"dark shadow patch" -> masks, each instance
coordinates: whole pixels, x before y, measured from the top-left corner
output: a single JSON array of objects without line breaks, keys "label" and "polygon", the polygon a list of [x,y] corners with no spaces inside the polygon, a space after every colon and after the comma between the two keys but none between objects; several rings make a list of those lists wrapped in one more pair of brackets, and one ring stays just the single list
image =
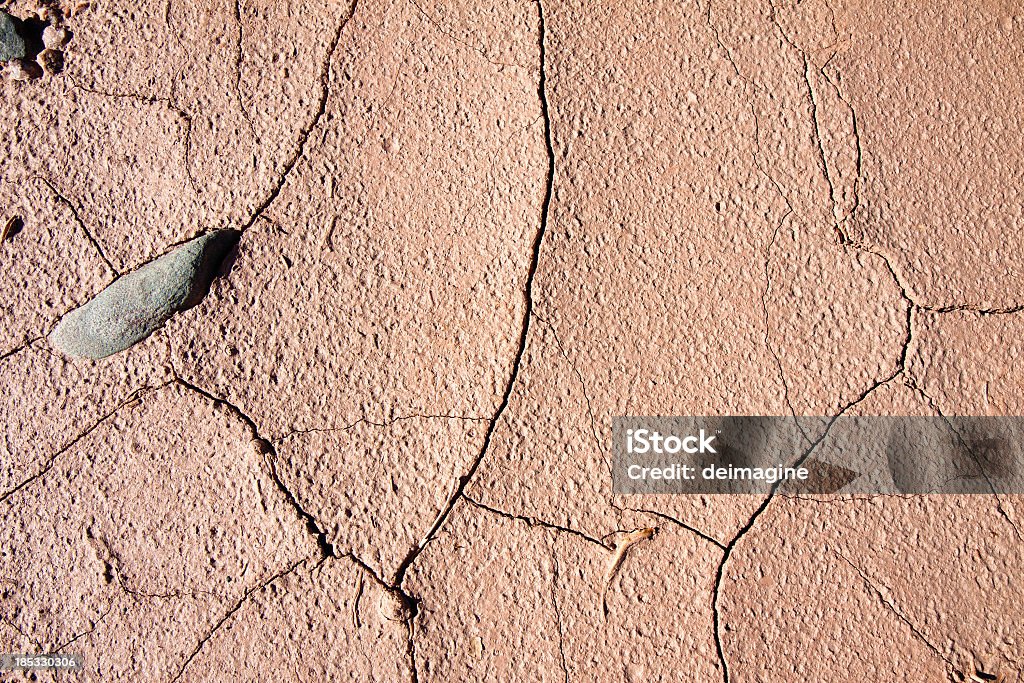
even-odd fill
[{"label": "dark shadow patch", "polygon": [[50,23],[35,17],[23,19],[13,16],[11,16],[12,21],[18,34],[23,40],[25,44],[25,55],[24,59],[28,61],[35,61],[38,56],[45,48],[43,41],[43,31]]},{"label": "dark shadow patch", "polygon": [[[237,258],[237,253],[241,232],[234,230],[224,230],[216,233],[205,246],[199,260],[196,276],[189,294],[178,310],[184,311],[194,307],[206,297],[214,279],[227,275]],[[228,264],[228,256],[232,257]]]},{"label": "dark shadow patch", "polygon": [[226,277],[231,273],[238,259],[240,250],[240,240],[241,232],[236,232],[236,238],[231,246],[227,250],[215,274],[214,279]]}]

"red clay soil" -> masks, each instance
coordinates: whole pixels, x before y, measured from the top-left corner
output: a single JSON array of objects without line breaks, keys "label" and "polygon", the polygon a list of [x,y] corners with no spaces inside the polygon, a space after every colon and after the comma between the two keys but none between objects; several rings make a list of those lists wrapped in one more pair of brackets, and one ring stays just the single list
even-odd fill
[{"label": "red clay soil", "polygon": [[[17,216],[20,228],[0,243],[0,516],[0,653],[70,652],[83,658],[79,674],[36,672],[34,681],[953,681],[1024,680],[1024,504],[1018,496],[614,496],[608,469],[613,415],[1022,415],[1024,12],[1018,3],[775,0],[657,2],[244,0],[97,2],[59,8],[71,34],[61,72],[1,83],[0,225]],[[220,228],[242,233],[207,297],[134,347],[98,362],[64,356],[46,338],[62,317],[123,275],[187,240]],[[627,531],[657,529],[628,548],[615,572],[607,570]],[[35,8],[20,0],[5,6],[22,19]]]}]

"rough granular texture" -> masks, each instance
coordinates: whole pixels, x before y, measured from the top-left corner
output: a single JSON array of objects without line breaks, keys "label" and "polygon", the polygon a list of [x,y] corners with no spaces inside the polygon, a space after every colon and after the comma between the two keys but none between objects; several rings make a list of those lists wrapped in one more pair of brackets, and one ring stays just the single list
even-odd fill
[{"label": "rough granular texture", "polygon": [[[1020,179],[1024,163],[1024,13],[1017,3],[854,0],[410,2],[206,0],[65,6],[68,41],[61,74],[28,82],[0,81],[0,225],[19,215],[23,227],[0,245],[0,389],[0,653],[70,651],[84,656],[83,681],[362,680],[399,681],[568,681],[1022,680],[1024,668],[1024,513],[1020,496],[614,496],[609,473],[613,415],[1019,415],[1023,409],[1024,259]],[[54,352],[77,308],[108,299],[175,246],[216,230],[238,231],[238,244],[201,301],[181,299],[186,279],[169,281],[142,327],[105,312],[76,342],[89,360]],[[639,539],[610,572],[617,540]],[[8,10],[28,17],[28,0],[15,0]]]}]

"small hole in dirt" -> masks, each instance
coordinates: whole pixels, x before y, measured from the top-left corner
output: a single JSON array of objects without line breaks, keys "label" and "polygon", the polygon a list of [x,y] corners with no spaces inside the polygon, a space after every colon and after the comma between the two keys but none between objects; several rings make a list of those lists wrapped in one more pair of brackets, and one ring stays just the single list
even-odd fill
[{"label": "small hole in dirt", "polygon": [[404,595],[402,597],[408,609],[409,615],[409,620],[414,620],[417,616],[419,612],[418,601],[410,596]]}]

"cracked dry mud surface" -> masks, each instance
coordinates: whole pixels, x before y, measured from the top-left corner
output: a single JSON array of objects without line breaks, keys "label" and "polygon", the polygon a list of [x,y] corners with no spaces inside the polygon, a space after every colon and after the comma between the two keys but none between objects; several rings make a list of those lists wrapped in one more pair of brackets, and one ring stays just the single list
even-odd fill
[{"label": "cracked dry mud surface", "polygon": [[[1,217],[22,216],[24,228],[2,243],[0,505],[0,652],[80,652],[86,681],[370,680],[379,681],[566,681],[1021,680],[1024,669],[1024,502],[1014,496],[613,496],[609,472],[612,415],[1021,415],[1020,337],[1024,329],[1022,222],[1024,13],[1015,2],[907,3],[833,0],[653,3],[363,1],[97,3],[70,16],[64,72],[26,83],[3,82]],[[98,362],[64,357],[45,339],[60,319],[117,279],[189,239],[222,228],[242,235],[206,298],[130,349]],[[617,531],[658,529],[630,550],[606,587],[602,586]]]}]

